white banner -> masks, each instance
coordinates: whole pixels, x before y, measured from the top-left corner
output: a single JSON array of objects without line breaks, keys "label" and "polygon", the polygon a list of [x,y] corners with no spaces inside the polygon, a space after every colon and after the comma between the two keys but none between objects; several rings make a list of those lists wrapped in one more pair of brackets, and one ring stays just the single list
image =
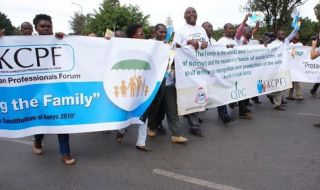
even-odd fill
[{"label": "white banner", "polygon": [[311,47],[303,46],[289,46],[286,50],[286,54],[285,58],[289,68],[290,68],[291,76],[292,81],[301,82],[312,83],[316,83],[320,82],[320,58],[313,60],[312,61],[310,57]]},{"label": "white banner", "polygon": [[178,102],[178,111],[179,115],[183,115],[195,112],[204,111],[205,109],[219,106],[256,96],[273,92],[287,89],[292,87],[292,83],[290,77],[290,72],[283,59],[284,46],[267,48],[261,45],[256,45],[252,46],[239,46],[234,48],[228,49],[223,46],[212,46],[200,51],[196,51],[191,48],[178,48],[175,59],[176,77],[176,83]]},{"label": "white banner", "polygon": [[116,39],[109,41],[101,38],[66,36],[62,41],[50,36],[32,36],[26,37],[17,36],[0,38],[0,137],[21,137],[35,134],[50,133],[56,134],[63,133],[73,133],[120,129],[134,123],[141,123],[139,118],[151,103],[162,81],[168,63],[169,47],[162,43],[150,40]]}]

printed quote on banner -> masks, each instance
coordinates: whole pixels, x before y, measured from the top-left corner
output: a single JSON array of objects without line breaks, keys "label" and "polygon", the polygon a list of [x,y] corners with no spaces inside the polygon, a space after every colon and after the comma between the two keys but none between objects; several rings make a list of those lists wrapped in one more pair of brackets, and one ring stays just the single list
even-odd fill
[{"label": "printed quote on banner", "polygon": [[253,46],[240,46],[230,49],[220,46],[211,46],[204,50],[196,51],[190,48],[181,48],[177,50],[175,59],[177,79],[176,85],[177,89],[178,105],[178,109],[179,115],[202,111],[206,109],[223,105],[252,97],[286,89],[291,88],[292,84],[289,69],[284,61],[285,46],[265,47],[261,45]]}]

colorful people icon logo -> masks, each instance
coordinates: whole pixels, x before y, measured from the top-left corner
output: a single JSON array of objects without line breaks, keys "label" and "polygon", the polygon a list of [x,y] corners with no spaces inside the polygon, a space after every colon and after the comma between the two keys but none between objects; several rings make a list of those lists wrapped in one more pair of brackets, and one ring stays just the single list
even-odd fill
[{"label": "colorful people icon logo", "polygon": [[[139,52],[131,51],[123,52],[116,56],[118,58],[113,61],[110,61],[115,63],[113,64],[108,64],[103,83],[106,94],[109,99],[116,105],[120,108],[128,111],[132,111],[145,102],[149,98],[159,82],[160,81],[153,81],[157,75],[156,70],[152,70],[150,65],[152,59],[150,55]],[[140,57],[136,59],[129,59],[136,56]],[[126,60],[125,57],[130,57]],[[141,56],[144,59],[139,59]]]},{"label": "colorful people icon logo", "polygon": [[258,93],[262,93],[265,92],[264,85],[263,86],[262,80],[258,80],[257,87]]}]

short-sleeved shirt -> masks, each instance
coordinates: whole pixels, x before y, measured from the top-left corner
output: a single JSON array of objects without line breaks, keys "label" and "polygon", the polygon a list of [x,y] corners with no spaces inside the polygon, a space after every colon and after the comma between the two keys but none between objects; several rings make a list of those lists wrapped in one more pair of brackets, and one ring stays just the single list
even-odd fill
[{"label": "short-sleeved shirt", "polygon": [[205,42],[209,42],[208,36],[207,35],[205,31],[202,27],[194,25],[184,24],[186,25],[176,32],[174,39],[174,44],[178,44],[182,46],[186,46],[188,40],[196,40],[200,42],[205,41]]},{"label": "short-sleeved shirt", "polygon": [[231,38],[225,37],[225,36],[221,38],[220,38],[217,43],[220,45],[224,45],[225,46],[230,45],[237,46],[238,44],[239,43],[235,40]]}]

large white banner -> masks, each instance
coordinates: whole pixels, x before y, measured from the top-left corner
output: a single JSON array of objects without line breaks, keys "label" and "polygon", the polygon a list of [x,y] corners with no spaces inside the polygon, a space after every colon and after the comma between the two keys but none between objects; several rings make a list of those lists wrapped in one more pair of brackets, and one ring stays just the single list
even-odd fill
[{"label": "large white banner", "polygon": [[119,129],[134,123],[141,123],[140,117],[152,101],[161,83],[167,67],[169,51],[168,45],[151,40],[116,39],[109,41],[100,38],[67,36],[62,41],[51,36],[41,36],[19,37],[0,37],[0,137],[21,137],[35,134],[50,133],[72,133]]},{"label": "large white banner", "polygon": [[261,45],[256,45],[252,46],[239,46],[234,48],[228,49],[223,46],[211,46],[204,50],[196,51],[189,47],[178,48],[175,59],[176,77],[176,83],[178,102],[178,114],[182,115],[195,112],[203,111],[207,108],[215,107],[237,101],[264,94],[287,89],[292,87],[292,83],[290,77],[290,72],[287,66],[283,61],[283,54],[285,46],[274,46],[265,47]]},{"label": "large white banner", "polygon": [[312,61],[310,57],[311,47],[303,46],[288,46],[287,50],[286,48],[285,62],[287,62],[289,69],[290,67],[291,77],[292,81],[303,82],[312,83],[316,83],[320,82],[320,58],[313,60]]}]

